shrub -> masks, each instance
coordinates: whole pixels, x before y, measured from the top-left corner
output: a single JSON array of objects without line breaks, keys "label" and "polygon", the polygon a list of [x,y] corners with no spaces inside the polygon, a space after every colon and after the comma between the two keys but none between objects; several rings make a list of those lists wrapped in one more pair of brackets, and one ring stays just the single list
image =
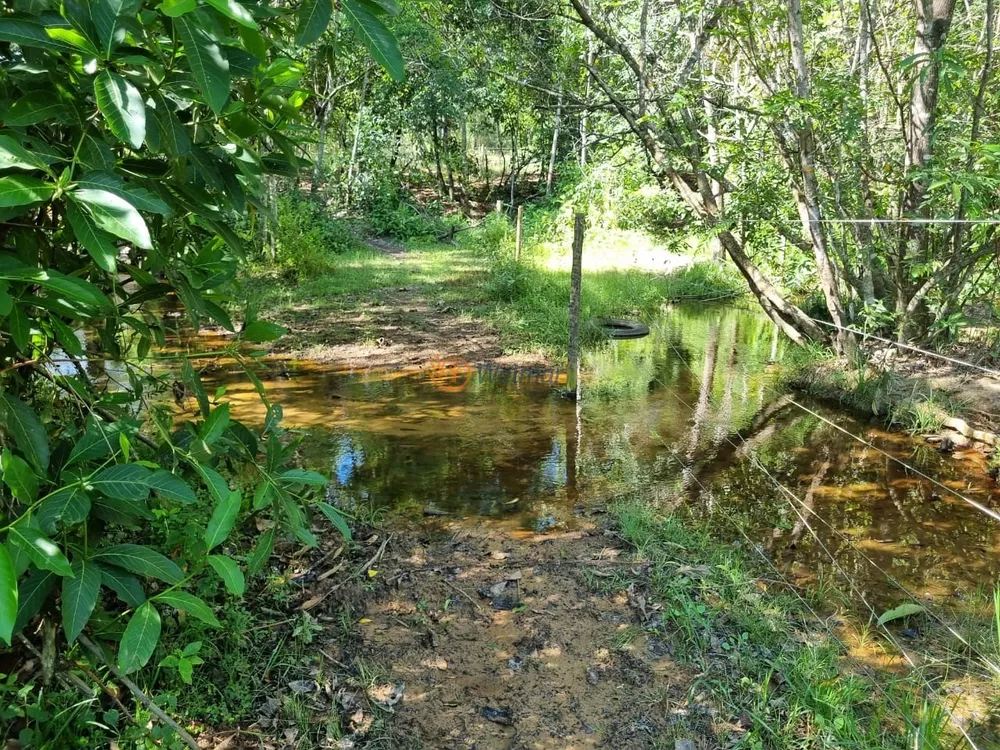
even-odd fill
[{"label": "shrub", "polygon": [[334,256],[357,248],[358,242],[348,223],[330,216],[320,202],[287,195],[279,198],[273,252],[265,258],[266,264],[282,273],[296,277],[310,277],[330,271],[334,264]]}]

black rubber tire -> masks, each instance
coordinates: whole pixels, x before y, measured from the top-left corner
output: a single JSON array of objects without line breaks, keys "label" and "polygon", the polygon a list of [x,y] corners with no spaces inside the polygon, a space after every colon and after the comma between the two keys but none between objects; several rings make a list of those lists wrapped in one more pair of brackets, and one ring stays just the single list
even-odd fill
[{"label": "black rubber tire", "polygon": [[639,322],[625,319],[601,318],[592,320],[591,323],[604,333],[608,337],[614,339],[635,339],[647,336],[650,332],[649,327]]}]

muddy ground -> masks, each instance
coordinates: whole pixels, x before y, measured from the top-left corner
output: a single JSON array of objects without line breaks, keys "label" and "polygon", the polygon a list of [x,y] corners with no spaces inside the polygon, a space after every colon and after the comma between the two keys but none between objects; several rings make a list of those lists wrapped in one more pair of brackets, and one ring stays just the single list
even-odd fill
[{"label": "muddy ground", "polygon": [[[273,353],[318,363],[342,370],[374,369],[403,370],[427,368],[435,360],[459,356],[469,363],[488,363],[530,365],[545,365],[543,356],[531,353],[505,354],[498,332],[486,323],[445,299],[451,289],[477,289],[485,280],[484,270],[469,258],[456,255],[453,269],[456,279],[442,284],[423,285],[417,282],[378,288],[362,295],[345,296],[319,313],[310,304],[294,308],[278,317],[278,322],[289,328],[290,334],[278,343]],[[414,277],[419,277],[419,258],[391,240],[373,238],[368,240],[369,246],[403,268]]]},{"label": "muddy ground", "polygon": [[548,534],[517,532],[498,523],[452,521],[397,534],[379,572],[380,585],[360,627],[363,656],[389,666],[394,688],[402,698],[394,707],[393,733],[401,747],[502,749],[674,747],[677,739],[695,742],[681,747],[715,747],[709,709],[687,699],[696,675],[673,660],[668,645],[645,635],[643,623],[656,612],[646,604],[640,581],[646,566],[632,561],[613,532],[588,519],[577,530]]}]

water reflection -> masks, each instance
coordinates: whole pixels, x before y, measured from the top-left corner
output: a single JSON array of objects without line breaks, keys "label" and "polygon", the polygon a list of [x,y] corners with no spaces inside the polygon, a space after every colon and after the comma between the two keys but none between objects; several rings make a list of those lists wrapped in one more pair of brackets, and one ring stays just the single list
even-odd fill
[{"label": "water reflection", "polygon": [[[475,374],[463,391],[440,389],[425,373],[337,373],[307,365],[275,365],[267,383],[273,399],[283,404],[286,423],[309,431],[301,448],[305,462],[332,475],[331,500],[343,504],[408,509],[417,517],[427,506],[458,515],[500,518],[523,527],[572,526],[577,502],[601,502],[635,490],[668,499],[682,493],[719,533],[737,538],[732,522],[740,523],[775,561],[801,578],[815,578],[830,566],[827,550],[870,590],[887,594],[890,589],[865,556],[921,594],[945,595],[997,576],[998,526],[966,504],[801,410],[775,387],[771,365],[782,356],[783,344],[768,321],[753,312],[726,308],[692,310],[680,307],[663,315],[646,339],[616,343],[586,357],[586,398],[577,405],[563,400],[548,385],[527,380],[506,384]],[[809,403],[810,408],[985,505],[996,505],[995,491],[977,454],[945,457],[906,436],[889,433],[837,411]],[[239,371],[220,369],[210,377],[226,386],[235,413],[246,421],[263,421],[263,407]],[[759,468],[758,461],[820,519],[809,523],[821,539],[817,541],[790,501]]]}]

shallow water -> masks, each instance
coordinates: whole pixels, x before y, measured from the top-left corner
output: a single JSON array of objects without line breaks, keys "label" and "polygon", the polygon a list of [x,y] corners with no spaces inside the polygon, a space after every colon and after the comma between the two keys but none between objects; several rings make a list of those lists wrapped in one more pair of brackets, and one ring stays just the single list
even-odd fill
[{"label": "shallow water", "polygon": [[[919,596],[947,597],[982,584],[992,586],[1000,567],[1000,526],[956,496],[839,431],[803,409],[808,408],[956,491],[992,508],[1000,499],[978,453],[943,456],[924,442],[853,418],[847,413],[782,393],[774,384],[771,364],[782,356],[784,346],[767,320],[750,311],[721,308],[671,310],[652,324],[653,334],[642,341],[617,342],[585,359],[585,398],[576,405],[557,396],[547,377],[482,371],[334,372],[305,364],[272,364],[265,381],[273,400],[283,405],[286,426],[308,431],[300,449],[305,463],[332,476],[331,498],[346,508],[391,508],[419,519],[427,507],[472,519],[490,517],[514,528],[542,530],[576,525],[582,510],[638,491],[663,503],[688,502],[720,535],[745,544],[744,533],[789,576],[808,581],[844,572],[880,604],[904,599],[879,568]],[[236,417],[251,422],[263,421],[264,408],[242,373],[222,369],[212,373],[213,386],[224,383]]]}]

